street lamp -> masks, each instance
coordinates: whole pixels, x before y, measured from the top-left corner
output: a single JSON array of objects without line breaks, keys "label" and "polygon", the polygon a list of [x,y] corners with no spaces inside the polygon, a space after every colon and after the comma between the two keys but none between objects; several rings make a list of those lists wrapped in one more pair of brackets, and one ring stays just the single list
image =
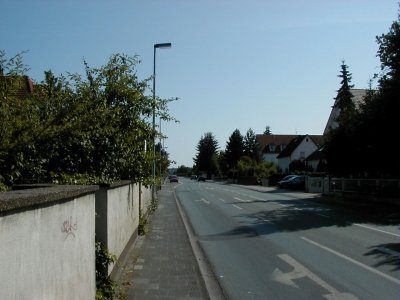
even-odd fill
[{"label": "street lamp", "polygon": [[[171,47],[171,43],[159,43],[154,45],[153,68],[153,107],[152,115],[153,113],[152,119],[153,135],[154,133],[153,140],[153,165],[152,169],[153,183],[153,192],[152,190],[153,195],[152,195],[154,200],[155,192],[154,184],[155,182],[155,172],[156,168],[155,151],[155,141],[156,143],[155,134],[155,114],[156,100],[155,89],[156,69],[156,49],[159,48],[163,49],[165,48],[169,48]],[[161,120],[160,118],[160,122],[161,124]]]}]

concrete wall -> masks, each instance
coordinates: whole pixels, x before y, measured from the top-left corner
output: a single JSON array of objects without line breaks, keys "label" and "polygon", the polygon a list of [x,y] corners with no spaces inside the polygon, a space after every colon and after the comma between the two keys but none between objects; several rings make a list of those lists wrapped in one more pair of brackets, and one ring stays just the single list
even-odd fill
[{"label": "concrete wall", "polygon": [[[110,252],[120,258],[123,253],[136,238],[139,224],[139,207],[147,214],[151,205],[152,195],[151,188],[125,181],[99,188],[99,186],[55,186],[35,185],[34,189],[28,186],[20,187],[22,189],[9,192],[0,192],[0,299],[36,300],[95,299],[96,289],[95,270],[95,240],[96,236],[104,243]],[[109,275],[114,267],[109,266]]]},{"label": "concrete wall", "polygon": [[[129,181],[122,181],[105,187],[101,187],[96,194],[96,234],[98,239],[107,247],[108,251],[115,255],[118,259],[125,249],[126,245],[137,237],[137,232],[139,224],[139,204],[146,212],[151,202],[151,189],[143,188],[138,184],[134,184]],[[114,263],[108,267],[109,274],[113,271]]]},{"label": "concrete wall", "polygon": [[64,186],[0,193],[0,299],[27,299],[31,300],[76,299],[95,299],[96,286],[95,277],[95,192],[98,186],[84,187]]},{"label": "concrete wall", "polygon": [[147,215],[151,206],[152,198],[152,191],[151,187],[143,186],[142,184],[141,189],[141,210],[143,215]]}]

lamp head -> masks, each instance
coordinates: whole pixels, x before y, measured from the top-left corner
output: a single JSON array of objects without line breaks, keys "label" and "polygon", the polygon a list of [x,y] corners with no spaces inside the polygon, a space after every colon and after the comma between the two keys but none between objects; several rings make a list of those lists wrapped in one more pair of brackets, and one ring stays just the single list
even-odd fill
[{"label": "lamp head", "polygon": [[169,48],[171,47],[171,43],[161,43],[157,44],[154,44],[154,48]]}]

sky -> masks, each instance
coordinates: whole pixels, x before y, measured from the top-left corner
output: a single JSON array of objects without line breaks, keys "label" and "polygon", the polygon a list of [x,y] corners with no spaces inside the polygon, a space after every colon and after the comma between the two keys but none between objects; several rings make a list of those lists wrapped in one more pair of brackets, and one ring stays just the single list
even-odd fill
[{"label": "sky", "polygon": [[367,88],[373,75],[380,72],[380,62],[377,56],[378,45],[375,37],[387,33],[399,14],[399,0],[158,0],[67,0],[0,0],[0,49],[5,51],[9,58],[25,50],[24,61],[30,68],[27,74],[36,82],[44,80],[44,71],[50,69],[57,75],[72,73],[84,73],[83,59],[92,67],[104,66],[112,54],[136,55],[141,62],[135,67],[140,81],[153,75],[153,46],[157,43],[172,43],[170,49],[156,49],[156,95],[162,99],[179,98],[169,105],[170,114],[180,122],[161,122],[161,130],[167,137],[163,143],[172,161],[171,167],[192,166],[199,140],[210,131],[219,143],[219,150],[224,150],[231,134],[238,128],[243,136],[250,128],[257,134],[262,134],[268,125],[272,134],[323,134],[340,82],[339,74],[342,61],[347,65],[355,88]]}]

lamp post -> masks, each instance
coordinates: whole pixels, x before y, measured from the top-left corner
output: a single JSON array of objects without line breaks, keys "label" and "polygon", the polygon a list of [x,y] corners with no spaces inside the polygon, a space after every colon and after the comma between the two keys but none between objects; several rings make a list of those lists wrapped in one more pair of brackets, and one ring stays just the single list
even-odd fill
[{"label": "lamp post", "polygon": [[[152,195],[154,200],[155,194],[155,175],[156,165],[155,148],[155,144],[156,140],[155,135],[155,116],[156,98],[155,89],[156,69],[156,49],[159,48],[163,49],[164,48],[169,48],[171,47],[171,43],[159,43],[154,45],[153,68],[153,106],[152,117],[152,121],[153,135],[154,133],[153,140],[153,165],[152,170],[153,184]],[[161,124],[161,120],[160,118],[160,122]]]}]

